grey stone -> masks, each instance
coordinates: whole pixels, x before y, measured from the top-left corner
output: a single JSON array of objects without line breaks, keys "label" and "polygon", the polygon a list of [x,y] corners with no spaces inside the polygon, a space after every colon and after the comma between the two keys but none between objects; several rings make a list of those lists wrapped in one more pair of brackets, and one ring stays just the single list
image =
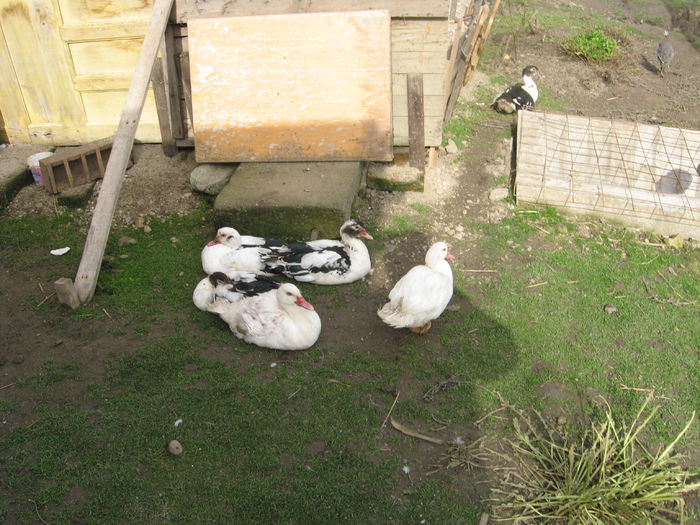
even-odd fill
[{"label": "grey stone", "polygon": [[208,163],[197,166],[190,174],[190,182],[193,190],[212,195],[218,195],[226,185],[237,168],[239,164],[216,164]]},{"label": "grey stone", "polygon": [[458,153],[459,149],[456,144],[452,139],[449,139],[447,144],[445,148],[445,151],[450,154]]},{"label": "grey stone", "polygon": [[507,198],[509,196],[509,192],[507,188],[497,187],[492,190],[489,194],[489,200],[492,202],[497,202]]}]

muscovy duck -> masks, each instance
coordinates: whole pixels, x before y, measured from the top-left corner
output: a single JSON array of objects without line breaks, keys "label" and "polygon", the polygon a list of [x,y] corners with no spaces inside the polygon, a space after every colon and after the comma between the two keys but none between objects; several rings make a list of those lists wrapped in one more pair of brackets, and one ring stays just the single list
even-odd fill
[{"label": "muscovy duck", "polygon": [[207,310],[220,316],[229,326],[232,332],[238,337],[249,343],[265,348],[280,350],[302,350],[311,347],[318,339],[321,329],[321,320],[311,304],[305,300],[297,287],[290,283],[284,283],[279,288],[251,297],[245,297],[233,303],[222,297],[218,297],[207,306]]},{"label": "muscovy duck", "polygon": [[287,247],[283,242],[252,236],[241,236],[236,229],[229,227],[222,227],[217,232],[215,239],[207,244],[201,252],[201,259],[203,270],[210,275],[216,272],[242,271],[265,275],[270,274],[265,265],[264,258],[275,254],[285,253],[289,251]]},{"label": "muscovy duck", "polygon": [[533,107],[538,98],[538,89],[534,81],[534,77],[543,77],[536,66],[531,65],[524,68],[522,72],[522,84],[517,84],[509,87],[494,100],[492,107],[499,112],[509,114],[521,109],[529,109]]},{"label": "muscovy duck", "polygon": [[448,245],[443,242],[437,242],[430,247],[425,256],[425,265],[417,265],[410,269],[395,285],[389,294],[389,301],[377,311],[379,316],[386,324],[395,328],[407,327],[413,332],[422,335],[430,329],[432,320],[437,319],[442,313],[451,299],[453,292],[453,277],[451,268],[447,260],[455,258],[448,252]]},{"label": "muscovy duck", "polygon": [[301,282],[307,282],[323,285],[336,285],[350,283],[362,278],[371,271],[371,262],[368,250],[361,238],[372,240],[373,238],[366,230],[364,225],[359,221],[350,219],[340,227],[340,240],[319,240],[287,244],[290,252],[266,258],[266,263],[269,271],[281,274]]},{"label": "muscovy duck", "polygon": [[231,271],[227,274],[220,272],[215,272],[200,281],[193,291],[193,302],[200,310],[207,311],[210,305],[218,298],[226,299],[230,302],[235,302],[247,297],[252,297],[279,288],[282,283],[270,277],[255,274],[251,272]]}]

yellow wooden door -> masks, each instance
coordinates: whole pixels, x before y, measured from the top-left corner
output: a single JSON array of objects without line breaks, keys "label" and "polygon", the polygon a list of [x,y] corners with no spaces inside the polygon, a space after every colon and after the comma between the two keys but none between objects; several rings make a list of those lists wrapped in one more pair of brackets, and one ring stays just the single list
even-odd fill
[{"label": "yellow wooden door", "polygon": [[[151,14],[152,1],[146,0],[0,0],[0,67],[4,73],[0,77],[0,107],[10,142],[62,145],[82,143],[110,136],[116,131],[144,34]],[[143,141],[160,142],[160,134],[154,100],[151,93],[147,98],[136,138]]]}]

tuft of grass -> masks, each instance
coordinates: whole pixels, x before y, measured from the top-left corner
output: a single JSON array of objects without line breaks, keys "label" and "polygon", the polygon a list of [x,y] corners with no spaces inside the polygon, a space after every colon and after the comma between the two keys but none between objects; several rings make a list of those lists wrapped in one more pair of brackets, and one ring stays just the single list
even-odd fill
[{"label": "tuft of grass", "polygon": [[594,29],[576,34],[561,42],[561,46],[563,50],[573,55],[588,61],[602,63],[616,57],[619,52],[619,47],[616,40],[608,35],[601,29]]},{"label": "tuft of grass", "polygon": [[604,404],[602,421],[593,423],[582,435],[557,427],[537,413],[535,418],[530,418],[519,412],[513,422],[515,437],[508,441],[507,453],[491,451],[492,459],[504,461],[507,474],[500,487],[493,490],[491,498],[495,518],[502,519],[517,517],[519,523],[578,523],[616,525],[631,523],[682,523],[684,515],[684,495],[700,488],[700,481],[681,466],[681,456],[674,452],[674,447],[692,425],[695,413],[669,445],[652,452],[641,442],[645,429],[657,413],[659,406],[647,409],[654,394],[649,394],[631,423],[616,421],[608,404]]}]

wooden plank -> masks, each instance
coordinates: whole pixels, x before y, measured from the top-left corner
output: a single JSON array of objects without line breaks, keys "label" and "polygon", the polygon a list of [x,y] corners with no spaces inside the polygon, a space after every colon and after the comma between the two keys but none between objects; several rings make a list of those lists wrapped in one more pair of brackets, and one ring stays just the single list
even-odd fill
[{"label": "wooden plank", "polygon": [[[6,3],[0,11],[0,24],[3,29],[4,41],[12,63],[9,71],[13,71],[17,78],[24,106],[30,123],[46,123],[59,124],[67,130],[81,129],[85,122],[79,95],[73,90],[71,82],[72,73],[65,46],[59,35],[60,16],[52,0],[35,0],[29,5],[19,2]],[[12,127],[14,118],[11,111],[10,116],[4,115]],[[54,136],[44,136],[43,142],[54,142]],[[3,101],[3,114],[5,111],[5,101]],[[5,68],[0,76],[5,76]],[[30,134],[31,140],[35,138]]]},{"label": "wooden plank", "polygon": [[556,206],[573,212],[612,217],[627,224],[650,229],[662,233],[681,233],[692,236],[700,232],[700,181],[697,175],[697,164],[700,157],[700,131],[649,125],[617,120],[533,112],[519,112],[516,161],[517,171],[515,192],[519,202],[531,202]]},{"label": "wooden plank", "polygon": [[113,1],[101,0],[97,1],[93,0],[56,0],[60,10],[63,21],[67,24],[81,23],[87,20],[104,21],[112,21],[119,17],[129,18],[129,20],[136,19],[144,19],[148,20],[152,10],[152,2],[149,0],[125,0]]},{"label": "wooden plank", "polygon": [[172,129],[172,133],[175,138],[184,138],[182,122],[182,118],[180,102],[180,93],[179,76],[177,68],[177,57],[175,52],[173,30],[172,25],[169,24],[166,28],[160,50],[163,61],[163,77],[168,103],[168,111]]},{"label": "wooden plank", "polygon": [[0,23],[0,69],[3,73],[0,77],[0,108],[6,134],[10,143],[26,143],[30,142],[27,130],[30,120],[21,92],[21,87],[15,72],[11,59],[10,51],[6,43],[6,36]]},{"label": "wooden plank", "polygon": [[[425,118],[442,118],[442,95],[432,95],[428,96],[424,95],[424,110]],[[395,95],[392,98],[393,115],[399,117],[408,116],[408,103],[406,95]],[[411,75],[404,75],[404,82],[406,82],[406,77]]]},{"label": "wooden plank", "polygon": [[447,18],[449,13],[449,0],[267,0],[263,2],[258,2],[251,0],[175,0],[175,18],[178,23],[186,23],[190,20],[197,18],[209,18],[225,16],[231,17],[302,13],[340,12],[370,10],[388,10],[393,18],[403,18],[407,17],[422,18]]},{"label": "wooden plank", "polygon": [[424,121],[423,86],[422,74],[419,73],[407,74],[408,108],[409,148],[409,165],[420,170],[421,172],[425,172],[425,144]]},{"label": "wooden plank", "polygon": [[163,75],[163,58],[157,57],[154,63],[151,79],[161,133],[163,151],[166,156],[171,157],[177,153],[177,148],[171,125],[170,114],[168,110],[168,102]]},{"label": "wooden plank", "polygon": [[111,40],[129,38],[142,38],[146,31],[148,26],[148,18],[138,19],[130,19],[92,21],[69,24],[62,25],[59,29],[61,37],[67,43],[91,41]]},{"label": "wooden plank", "polygon": [[491,28],[501,2],[501,0],[495,0],[493,7],[490,11],[489,19],[485,30],[480,34],[474,49],[471,54],[469,62],[469,66],[463,82],[464,85],[470,81],[476,69],[485,45],[490,33]]},{"label": "wooden plank", "polygon": [[143,41],[142,38],[103,41],[75,42],[68,45],[72,58],[76,75],[90,75],[123,73],[130,74],[136,64]]},{"label": "wooden plank", "polygon": [[180,59],[181,83],[185,106],[186,114],[186,118],[184,122],[184,135],[187,137],[193,137],[193,113],[191,91],[190,66],[189,63],[189,53],[180,53]]},{"label": "wooden plank", "polygon": [[[433,96],[438,96],[441,100],[443,97],[443,75],[439,73],[432,74],[420,71],[423,75],[424,94],[426,97]],[[406,74],[397,74],[392,74],[392,92],[394,97],[406,95]]]},{"label": "wooden plank", "polygon": [[151,73],[161,39],[164,32],[171,9],[173,0],[155,0],[152,17],[135,70],[132,83],[116,135],[100,192],[96,204],[81,260],[75,280],[75,285],[79,299],[83,302],[88,302],[94,293],[114,212],[132,147],[145,98]]},{"label": "wooden plank", "polygon": [[198,162],[215,162],[339,160],[391,160],[393,153],[391,137],[391,102],[390,18],[387,11],[360,11],[347,13],[324,13],[190,20],[188,31],[196,155]]},{"label": "wooden plank", "polygon": [[[425,121],[425,140],[426,146],[440,146],[442,135],[442,119],[433,118],[435,119]],[[393,119],[394,131],[394,146],[409,146],[408,117],[405,117],[396,117]]]}]

